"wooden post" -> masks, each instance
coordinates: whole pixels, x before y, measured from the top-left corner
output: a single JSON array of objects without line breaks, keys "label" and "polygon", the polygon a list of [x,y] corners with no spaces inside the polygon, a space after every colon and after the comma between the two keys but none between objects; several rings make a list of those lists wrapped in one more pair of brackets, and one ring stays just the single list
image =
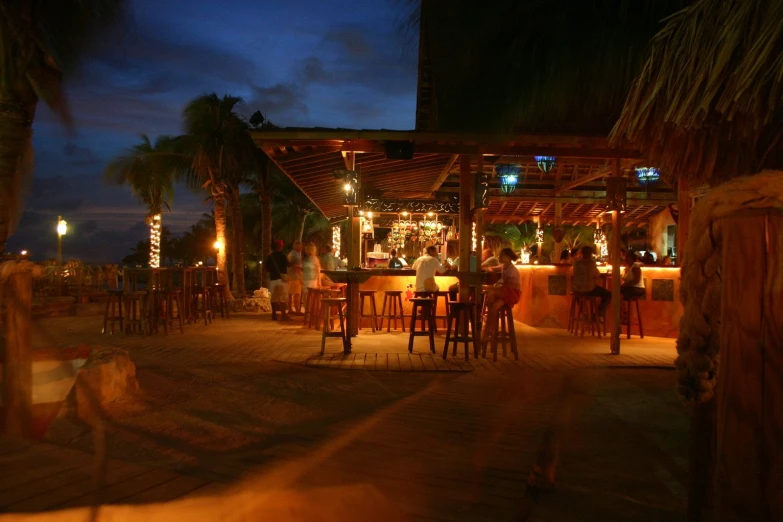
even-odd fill
[{"label": "wooden post", "polygon": [[[536,256],[538,259],[540,265],[543,261],[543,242],[539,243],[536,238],[537,251]],[[540,215],[534,216],[534,222],[537,227],[537,232],[541,227],[541,219]]]},{"label": "wooden post", "polygon": [[[361,266],[361,225],[358,207],[353,206],[348,208],[349,214],[349,234],[347,248],[348,270],[352,270]],[[358,333],[359,319],[359,284],[351,284],[348,288],[349,292],[348,299],[349,309],[348,328],[350,336],[356,336]],[[355,163],[355,155],[351,154],[345,158],[350,161],[351,169],[355,171],[357,176],[357,191],[361,199],[362,190],[361,174]]]},{"label": "wooden post", "polygon": [[[621,311],[622,300],[620,290],[621,277],[620,272],[620,246],[621,224],[621,213],[618,209],[611,212],[612,226],[612,232],[610,238],[609,252],[612,269],[612,284],[611,292],[612,318],[613,320],[610,341],[610,349],[612,354],[620,355]],[[613,177],[620,177],[621,173],[620,168],[620,159],[615,159],[613,167]]]},{"label": "wooden post", "polygon": [[11,273],[6,281],[3,293],[6,305],[5,326],[6,330],[3,385],[3,391],[5,411],[5,432],[9,435],[19,437],[29,436],[32,422],[32,347],[31,325],[32,311],[32,273],[28,270],[20,270]]},{"label": "wooden post", "polygon": [[[471,199],[472,185],[471,164],[469,155],[460,155],[459,194],[459,221],[460,225],[459,232],[459,251],[460,255],[459,272],[470,272],[470,257],[472,238],[472,213],[471,209],[472,205]],[[460,281],[460,301],[465,302],[469,300],[469,284],[465,281]]]},{"label": "wooden post", "polygon": [[690,225],[691,205],[690,188],[689,183],[681,178],[678,182],[678,187],[677,204],[678,208],[677,233],[677,264],[682,266],[683,262],[683,258],[688,238]]},{"label": "wooden post", "polygon": [[[562,219],[562,202],[555,202],[555,210],[554,227],[556,231],[561,227]],[[562,241],[555,240],[554,247],[554,263],[559,263],[562,249]]]}]

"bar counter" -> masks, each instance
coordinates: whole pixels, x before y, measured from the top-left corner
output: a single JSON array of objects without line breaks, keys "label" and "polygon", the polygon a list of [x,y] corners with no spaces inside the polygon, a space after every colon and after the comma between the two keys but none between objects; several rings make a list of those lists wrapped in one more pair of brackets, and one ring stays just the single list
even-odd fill
[{"label": "bar counter", "polygon": [[[520,301],[513,309],[515,319],[531,326],[547,328],[567,328],[570,308],[573,273],[571,265],[516,265],[520,275],[522,295]],[[644,333],[650,336],[675,338],[678,332],[683,309],[679,300],[680,276],[680,267],[670,267],[642,266],[642,274],[645,282],[646,294],[640,301]],[[385,290],[414,291],[415,271],[409,268],[403,269],[382,269],[342,270],[323,272],[336,282],[351,282],[359,285],[362,290],[375,290],[377,308],[380,315]],[[449,286],[458,282],[458,272],[450,271],[435,278],[441,292],[448,290]],[[498,275],[484,272],[480,274],[465,274],[473,279],[469,284],[491,283]],[[610,267],[598,267],[606,279],[605,286],[609,289]],[[437,315],[445,315],[444,302],[439,299]],[[404,297],[403,301],[406,314],[410,313],[410,305]],[[639,335],[635,326],[631,335]],[[607,315],[611,327],[611,314]]]},{"label": "bar counter", "polygon": [[[549,328],[567,328],[570,308],[573,273],[571,265],[518,265],[521,280],[522,294],[520,301],[514,308],[515,319],[531,326]],[[645,335],[660,337],[676,337],[679,329],[679,322],[684,310],[679,300],[680,272],[679,267],[642,266],[642,276],[645,282],[646,294],[640,301],[640,307]],[[611,267],[599,267],[599,271],[609,280],[612,276],[606,273]],[[637,329],[633,326],[631,335],[638,335]],[[611,326],[610,312],[607,318]],[[606,288],[611,288],[607,281]],[[625,336],[625,328],[621,334]]]}]

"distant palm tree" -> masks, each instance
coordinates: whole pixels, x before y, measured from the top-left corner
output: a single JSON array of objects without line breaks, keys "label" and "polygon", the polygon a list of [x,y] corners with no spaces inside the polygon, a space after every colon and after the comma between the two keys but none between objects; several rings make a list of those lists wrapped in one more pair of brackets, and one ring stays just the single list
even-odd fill
[{"label": "distant palm tree", "polygon": [[[229,196],[232,206],[239,201],[231,196],[238,191],[239,180],[244,178],[246,173],[255,170],[258,150],[248,132],[248,124],[234,111],[242,101],[239,97],[226,95],[221,98],[213,93],[200,96],[188,103],[183,112],[186,134],[178,139],[178,145],[189,161],[186,178],[190,184],[210,191],[214,205],[215,217],[216,241],[223,246],[217,253],[218,279],[228,290],[226,239],[226,198]],[[243,261],[242,242],[234,241],[235,246],[239,243],[240,252],[235,257]],[[239,293],[243,292],[245,288],[235,288]],[[235,219],[237,223],[241,224],[241,219]],[[239,212],[238,203],[234,209]]]},{"label": "distant palm tree", "polygon": [[130,186],[132,193],[148,208],[147,223],[150,227],[149,266],[153,268],[160,266],[160,251],[162,223],[162,213],[164,209],[170,210],[170,206],[173,196],[175,172],[171,159],[171,151],[172,138],[165,136],[159,137],[153,145],[147,135],[142,135],[140,144],[133,146],[108,164],[105,170],[105,179],[111,183]]},{"label": "distant palm tree", "polygon": [[1,0],[0,5],[0,251],[4,250],[7,239],[13,233],[23,208],[21,187],[30,181],[33,172],[32,127],[38,102],[42,100],[68,125],[71,121],[63,87],[64,78],[73,73],[89,45],[99,31],[105,30],[122,17],[125,2],[121,0]]}]

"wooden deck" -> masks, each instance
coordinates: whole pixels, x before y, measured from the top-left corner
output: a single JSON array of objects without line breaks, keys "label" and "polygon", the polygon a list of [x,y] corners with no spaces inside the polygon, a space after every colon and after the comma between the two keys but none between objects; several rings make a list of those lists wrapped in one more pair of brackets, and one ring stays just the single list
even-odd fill
[{"label": "wooden deck", "polygon": [[[650,372],[628,372],[626,368],[657,369],[673,367],[674,341],[670,339],[623,340],[623,355],[608,356],[608,339],[575,338],[563,331],[533,329],[517,323],[520,351],[519,361],[499,357],[498,361],[430,356],[425,339],[418,339],[414,355],[407,352],[407,334],[362,332],[354,344],[354,353],[345,358],[338,351],[338,339],[327,345],[327,355],[319,356],[320,336],[293,323],[275,323],[266,316],[241,315],[209,326],[191,324],[183,334],[136,337],[100,335],[99,316],[42,320],[34,336],[39,346],[68,346],[80,343],[126,348],[142,374],[170,367],[191,374],[223,375],[226,381],[210,378],[215,395],[242,389],[256,367],[269,371],[295,371],[290,378],[305,385],[309,375],[338,382],[334,401],[340,402],[340,388],[358,379],[386,398],[367,411],[348,411],[318,428],[280,428],[275,435],[222,450],[190,449],[197,458],[184,461],[111,459],[98,503],[145,503],[201,496],[232,485],[232,491],[288,490],[305,493],[327,487],[372,486],[411,520],[513,520],[532,509],[524,497],[527,481],[545,441],[555,436],[565,441],[560,473],[567,479],[559,493],[535,505],[533,520],[572,520],[580,516],[579,506],[587,502],[599,514],[622,513],[622,520],[666,520],[683,515],[687,422],[672,391],[674,377],[638,382],[636,377]],[[0,442],[0,512],[39,511],[93,504],[92,454],[59,445]],[[204,406],[172,405],[177,411],[219,424],[269,423],[267,418],[231,420],[233,405],[221,409],[218,401],[207,418],[200,411]],[[571,512],[561,504],[566,497],[574,505]],[[442,351],[444,336],[438,336],[436,347]],[[174,411],[163,414],[180,423]],[[404,393],[394,383],[407,386]]]}]

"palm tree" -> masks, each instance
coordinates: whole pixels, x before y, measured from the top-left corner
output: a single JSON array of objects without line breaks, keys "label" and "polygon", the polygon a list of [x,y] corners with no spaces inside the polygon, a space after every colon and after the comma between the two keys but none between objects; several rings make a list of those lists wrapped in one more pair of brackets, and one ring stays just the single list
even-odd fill
[{"label": "palm tree", "polygon": [[[257,169],[252,175],[251,187],[260,199],[262,211],[261,254],[263,260],[271,251],[272,231],[272,210],[276,181],[280,178],[284,178],[269,157],[261,149],[257,149],[256,155],[257,159]],[[249,123],[255,129],[260,130],[278,128],[259,111],[256,111],[250,116]],[[268,286],[267,273],[264,269],[261,262],[260,266],[262,286]]]},{"label": "palm tree", "polygon": [[169,211],[172,198],[175,170],[172,166],[170,158],[171,138],[164,136],[158,138],[153,145],[147,135],[141,135],[141,143],[127,150],[106,166],[105,175],[107,181],[119,185],[129,185],[132,192],[148,208],[147,223],[150,227],[149,267],[156,268],[160,266],[161,218],[164,207]]},{"label": "palm tree", "polygon": [[[197,186],[210,191],[213,200],[215,216],[216,243],[222,246],[217,253],[218,280],[228,288],[226,244],[226,199],[234,188],[238,191],[237,180],[242,179],[245,172],[253,172],[255,168],[258,150],[248,132],[248,124],[234,111],[242,101],[239,97],[226,95],[221,98],[214,93],[200,96],[188,103],[184,110],[185,135],[178,140],[182,150],[189,159],[188,180],[192,186]],[[243,263],[243,254],[239,258]]]},{"label": "palm tree", "polygon": [[33,160],[32,145],[32,127],[38,102],[42,99],[68,126],[71,122],[63,87],[63,79],[74,72],[87,47],[97,34],[122,17],[125,2],[121,0],[3,0],[0,4],[0,250],[4,250],[7,239],[14,231],[22,210],[20,189],[32,175]]}]

